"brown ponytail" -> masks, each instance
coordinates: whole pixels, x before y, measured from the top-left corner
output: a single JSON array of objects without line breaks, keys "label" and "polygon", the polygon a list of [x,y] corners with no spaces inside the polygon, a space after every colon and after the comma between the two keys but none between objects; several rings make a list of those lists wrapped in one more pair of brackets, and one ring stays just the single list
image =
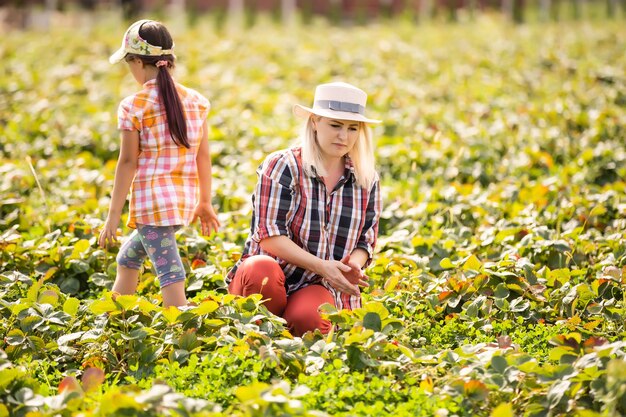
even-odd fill
[{"label": "brown ponytail", "polygon": [[[159,95],[165,109],[167,122],[172,139],[178,146],[190,147],[188,140],[185,113],[174,81],[168,69],[174,67],[175,56],[172,54],[157,56],[151,56],[137,55],[133,54],[133,57],[141,60],[144,64],[151,65],[158,65],[157,84]],[[153,21],[143,23],[139,30],[139,36],[153,46],[159,46],[163,49],[171,49],[173,46],[173,41],[169,32],[161,23]]]},{"label": "brown ponytail", "polygon": [[157,78],[157,85],[159,90],[159,94],[164,104],[168,126],[174,142],[179,146],[190,147],[187,136],[186,120],[183,107],[174,82],[167,68],[172,64],[168,63],[159,67]]}]

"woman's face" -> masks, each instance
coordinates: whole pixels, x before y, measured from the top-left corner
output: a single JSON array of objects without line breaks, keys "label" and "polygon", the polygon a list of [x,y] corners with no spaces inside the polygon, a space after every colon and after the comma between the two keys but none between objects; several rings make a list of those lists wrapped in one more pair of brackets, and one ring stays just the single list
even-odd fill
[{"label": "woman's face", "polygon": [[313,120],[314,129],[316,130],[317,142],[324,157],[332,159],[343,157],[351,151],[359,136],[359,122],[348,120],[333,119],[324,117],[315,117]]}]

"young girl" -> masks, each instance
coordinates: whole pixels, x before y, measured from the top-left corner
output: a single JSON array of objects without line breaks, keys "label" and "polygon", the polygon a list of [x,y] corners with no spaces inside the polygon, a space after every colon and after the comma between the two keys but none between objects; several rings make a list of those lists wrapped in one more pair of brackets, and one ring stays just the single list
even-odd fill
[{"label": "young girl", "polygon": [[219,227],[217,216],[211,204],[211,166],[206,118],[210,105],[207,99],[198,93],[175,82],[169,74],[174,66],[173,42],[170,33],[161,23],[149,20],[141,20],[131,25],[125,33],[121,48],[108,59],[112,64],[125,60],[135,80],[144,86],[141,91],[122,100],[118,109],[118,127],[121,131],[121,145],[108,216],[99,237],[99,244],[103,247],[116,240],[116,234],[124,204],[130,188],[131,192],[128,227],[136,229],[122,246],[117,257],[117,276],[112,290],[114,294],[131,294],[136,291],[140,270],[145,258],[149,257],[156,270],[162,292],[164,307],[187,305],[185,293],[185,273],[176,242],[175,233],[180,227],[200,219],[202,234],[209,235]]}]

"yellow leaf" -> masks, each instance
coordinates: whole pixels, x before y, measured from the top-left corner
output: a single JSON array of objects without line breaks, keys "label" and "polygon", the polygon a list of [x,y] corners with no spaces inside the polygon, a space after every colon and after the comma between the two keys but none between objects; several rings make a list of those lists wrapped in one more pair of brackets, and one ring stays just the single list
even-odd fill
[{"label": "yellow leaf", "polygon": [[119,304],[125,310],[130,310],[135,307],[138,303],[138,297],[134,295],[120,295],[116,297],[115,302]]},{"label": "yellow leaf", "polygon": [[394,275],[387,279],[387,280],[384,285],[384,290],[387,292],[393,292],[399,282],[400,277],[398,275]]},{"label": "yellow leaf", "polygon": [[93,313],[97,315],[111,312],[117,310],[117,305],[111,300],[96,300],[91,303],[90,309]]},{"label": "yellow leaf", "polygon": [[52,278],[55,273],[57,272],[59,268],[57,267],[50,267],[46,272],[43,277],[43,280],[44,282]]},{"label": "yellow leaf", "polygon": [[214,301],[210,300],[206,300],[208,301],[204,301],[199,305],[192,310],[192,312],[198,315],[202,315],[209,314],[213,312],[219,308],[219,304]]},{"label": "yellow leaf", "polygon": [[490,417],[514,417],[513,408],[512,404],[508,403],[502,403],[497,406],[497,407],[493,409],[492,414],[491,412]]},{"label": "yellow leaf", "polygon": [[586,330],[591,331],[601,323],[601,320],[595,320],[584,324],[583,326]]},{"label": "yellow leaf", "polygon": [[181,312],[177,307],[173,306],[169,306],[168,308],[164,308],[162,312],[163,315],[167,321],[171,324],[175,323]]},{"label": "yellow leaf", "polygon": [[465,262],[463,268],[465,270],[472,270],[479,271],[482,266],[482,264],[478,258],[474,255],[471,255]]},{"label": "yellow leaf", "polygon": [[63,311],[73,317],[77,313],[80,306],[80,300],[77,299],[72,297],[68,297],[64,303],[63,306]]},{"label": "yellow leaf", "polygon": [[445,269],[449,269],[454,268],[454,266],[449,258],[446,257],[441,260],[440,263],[441,268]]},{"label": "yellow leaf", "polygon": [[433,393],[434,391],[434,385],[432,380],[430,377],[426,377],[428,378],[422,380],[420,383],[420,388],[430,393]]}]

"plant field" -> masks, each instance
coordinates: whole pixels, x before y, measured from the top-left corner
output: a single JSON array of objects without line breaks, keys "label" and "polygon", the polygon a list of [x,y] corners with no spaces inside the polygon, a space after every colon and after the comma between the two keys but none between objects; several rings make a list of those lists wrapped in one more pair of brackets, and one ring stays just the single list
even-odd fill
[{"label": "plant field", "polygon": [[[115,117],[118,101],[138,89],[124,65],[109,66],[107,58],[118,46],[126,25],[106,18],[73,28],[3,34],[0,58],[0,417],[77,416],[493,416],[625,416],[626,410],[626,27],[615,22],[573,23],[513,27],[486,16],[473,23],[436,26],[387,23],[362,27],[332,27],[322,23],[287,29],[263,22],[249,29],[214,31],[212,22],[200,17],[193,29],[171,23],[179,60],[176,79],[208,96],[213,106],[209,118],[215,197],[222,224],[221,232],[206,239],[192,226],[177,235],[188,274],[188,294],[199,306],[184,310],[161,308],[159,288],[148,264],[136,295],[110,299],[117,247],[105,252],[96,246],[96,237],[106,215],[119,143]],[[349,81],[370,93],[371,116],[385,120],[375,131],[384,202],[377,257],[367,272],[371,280],[361,311],[324,311],[337,327],[330,335],[312,334],[293,339],[280,319],[268,313],[257,298],[228,296],[222,278],[238,258],[250,224],[250,199],[257,166],[268,153],[292,144],[300,124],[290,113],[293,103],[311,104],[315,84],[335,80]]]}]

